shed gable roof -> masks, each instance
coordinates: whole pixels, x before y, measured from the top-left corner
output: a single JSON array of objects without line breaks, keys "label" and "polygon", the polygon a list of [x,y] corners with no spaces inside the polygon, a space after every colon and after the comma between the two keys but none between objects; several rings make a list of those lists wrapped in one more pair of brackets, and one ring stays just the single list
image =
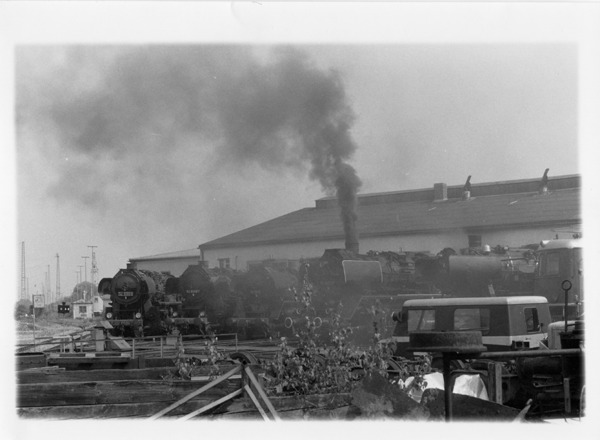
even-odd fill
[{"label": "shed gable roof", "polygon": [[[438,232],[457,229],[472,231],[521,227],[572,225],[581,222],[580,205],[580,176],[553,177],[548,194],[537,193],[538,179],[485,183],[472,186],[470,199],[462,201],[462,186],[448,187],[448,200],[434,202],[432,189],[360,195],[358,201],[356,227],[361,238],[380,236]],[[204,249],[284,243],[343,239],[344,235],[337,202],[333,197],[316,200],[316,207],[302,209],[200,245]]]},{"label": "shed gable roof", "polygon": [[130,258],[130,262],[149,261],[154,260],[158,260],[160,261],[170,259],[178,260],[181,259],[194,258],[198,260],[200,259],[200,254],[198,248],[192,248],[194,249],[183,250],[140,257]]}]

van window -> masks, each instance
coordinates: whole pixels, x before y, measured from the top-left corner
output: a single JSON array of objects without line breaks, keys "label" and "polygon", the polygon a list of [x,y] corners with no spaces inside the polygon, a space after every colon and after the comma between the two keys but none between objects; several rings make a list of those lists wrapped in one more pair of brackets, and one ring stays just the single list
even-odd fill
[{"label": "van window", "polygon": [[435,310],[431,309],[426,310],[408,310],[408,331],[420,331],[435,330]]},{"label": "van window", "polygon": [[489,333],[490,313],[489,309],[485,308],[466,308],[462,309],[456,309],[454,312],[454,330],[477,330],[482,332],[482,335],[486,335]]},{"label": "van window", "polygon": [[526,322],[527,332],[537,332],[540,330],[540,326],[538,316],[538,312],[536,308],[524,308],[524,314]]}]

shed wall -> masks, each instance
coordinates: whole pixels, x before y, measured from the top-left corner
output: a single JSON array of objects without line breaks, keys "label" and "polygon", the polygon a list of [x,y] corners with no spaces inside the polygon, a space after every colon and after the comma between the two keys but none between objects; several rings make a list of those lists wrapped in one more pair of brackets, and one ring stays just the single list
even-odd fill
[{"label": "shed wall", "polygon": [[172,275],[177,277],[181,275],[189,265],[198,264],[199,257],[188,257],[190,258],[172,259],[173,258],[163,260],[159,259],[147,260],[131,260],[137,264],[137,269],[149,270],[161,272],[162,271],[168,271]]},{"label": "shed wall", "polygon": [[[385,251],[427,251],[436,253],[447,247],[458,250],[469,246],[469,235],[481,235],[481,245],[488,244],[492,247],[498,245],[517,247],[522,245],[538,243],[542,240],[555,239],[558,233],[559,238],[568,238],[572,235],[568,232],[556,232],[558,231],[579,230],[580,225],[573,225],[573,228],[564,227],[556,228],[526,228],[475,232],[466,230],[441,232],[436,234],[422,234],[359,238],[360,253],[365,253],[370,250]],[[210,267],[219,267],[219,259],[229,258],[231,269],[246,270],[248,261],[252,261],[268,259],[286,259],[297,260],[303,258],[316,258],[322,256],[325,249],[334,248],[344,248],[343,240],[337,241],[321,241],[245,247],[237,247],[205,250],[204,257]]]}]

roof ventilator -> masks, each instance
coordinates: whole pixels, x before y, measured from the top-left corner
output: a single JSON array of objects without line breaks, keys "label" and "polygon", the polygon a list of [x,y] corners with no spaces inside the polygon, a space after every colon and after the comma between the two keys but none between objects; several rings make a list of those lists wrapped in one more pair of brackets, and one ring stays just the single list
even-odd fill
[{"label": "roof ventilator", "polygon": [[544,195],[548,193],[548,174],[549,168],[546,168],[539,185],[539,194],[543,194]]},{"label": "roof ventilator", "polygon": [[445,201],[447,200],[447,185],[444,183],[435,183],[434,186],[434,202]]},{"label": "roof ventilator", "polygon": [[463,187],[462,201],[463,200],[469,200],[471,196],[471,185],[470,181],[471,179],[471,175],[469,175]]}]

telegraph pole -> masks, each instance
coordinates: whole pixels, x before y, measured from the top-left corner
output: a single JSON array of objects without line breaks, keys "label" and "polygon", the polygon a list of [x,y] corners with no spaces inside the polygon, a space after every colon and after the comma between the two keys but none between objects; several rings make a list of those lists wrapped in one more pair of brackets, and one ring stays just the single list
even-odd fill
[{"label": "telegraph pole", "polygon": [[[76,275],[76,292],[77,290],[77,286],[79,283],[79,271],[75,271]],[[78,299],[76,295],[75,297],[71,297],[74,299],[72,299],[73,301]]]},{"label": "telegraph pole", "polygon": [[[81,291],[81,287],[80,285],[82,281],[82,273],[81,269],[84,267],[81,265],[79,265],[79,280],[77,292],[78,292],[78,296],[82,296]],[[78,299],[82,299],[84,298],[80,298]]]},{"label": "telegraph pole", "polygon": [[99,246],[92,245],[88,245],[88,248],[91,248],[91,280],[92,286],[96,286],[96,276],[98,272],[96,257],[94,249],[98,247]]},{"label": "telegraph pole", "polygon": [[[87,259],[90,257],[86,256],[85,256],[80,257],[84,259],[84,263],[85,267],[84,276],[86,284],[87,286]],[[85,293],[85,289],[84,287],[84,291]],[[86,297],[85,299],[87,299]]]},{"label": "telegraph pole", "polygon": [[51,281],[50,276],[50,265],[47,265],[46,280],[45,286],[46,284],[44,295],[45,300],[46,298],[47,304],[53,303],[52,302]]},{"label": "telegraph pole", "polygon": [[82,256],[81,258],[85,259],[84,260],[84,265],[85,269],[84,274],[84,279],[86,283],[87,281],[87,259],[91,257],[88,256]]},{"label": "telegraph pole", "polygon": [[25,269],[25,241],[21,242],[21,286],[20,299],[26,299],[28,298],[27,293],[27,287],[26,285],[27,281]]},{"label": "telegraph pole", "polygon": [[56,257],[57,261],[56,268],[56,299],[59,300],[61,296],[60,289],[60,264],[59,255],[57,252]]}]

